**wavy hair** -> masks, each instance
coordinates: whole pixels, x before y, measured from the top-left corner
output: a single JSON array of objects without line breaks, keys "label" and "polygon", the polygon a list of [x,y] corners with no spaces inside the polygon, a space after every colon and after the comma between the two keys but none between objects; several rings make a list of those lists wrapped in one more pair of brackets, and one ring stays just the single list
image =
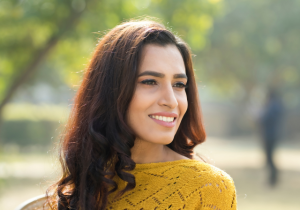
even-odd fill
[{"label": "wavy hair", "polygon": [[[82,82],[74,100],[74,105],[70,114],[63,137],[61,140],[59,156],[63,174],[59,181],[47,190],[48,203],[53,209],[66,210],[72,209],[81,210],[105,209],[109,194],[119,189],[113,177],[117,175],[127,183],[126,187],[119,191],[119,195],[134,188],[136,184],[134,175],[127,172],[135,169],[135,163],[131,158],[131,149],[134,145],[135,135],[125,121],[125,116],[135,90],[138,69],[141,53],[145,45],[152,44],[163,46],[170,45],[175,45],[181,53],[185,65],[188,82],[188,87],[186,91],[188,103],[188,108],[184,116],[173,141],[167,146],[176,152],[189,158],[193,158],[193,148],[205,140],[205,132],[202,124],[200,107],[190,51],[187,45],[178,37],[159,23],[147,20],[125,22],[115,27],[100,40],[95,50],[88,66],[84,74]],[[55,193],[50,195],[51,190]]]}]

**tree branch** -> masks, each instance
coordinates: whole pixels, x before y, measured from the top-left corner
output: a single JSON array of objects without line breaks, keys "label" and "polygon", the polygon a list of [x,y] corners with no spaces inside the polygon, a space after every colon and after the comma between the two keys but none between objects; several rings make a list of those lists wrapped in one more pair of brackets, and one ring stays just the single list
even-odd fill
[{"label": "tree branch", "polygon": [[5,105],[7,104],[14,94],[19,87],[24,83],[37,71],[37,67],[48,54],[52,48],[53,49],[56,45],[57,43],[66,32],[73,28],[76,22],[80,17],[83,12],[83,11],[78,12],[74,10],[72,10],[72,12],[68,19],[65,20],[58,28],[59,28],[58,33],[54,34],[45,45],[42,49],[37,50],[34,54],[33,58],[34,58],[23,70],[20,76],[15,79],[11,86],[8,90],[5,96],[1,102],[0,103],[0,125],[1,127],[2,116],[1,114]]}]

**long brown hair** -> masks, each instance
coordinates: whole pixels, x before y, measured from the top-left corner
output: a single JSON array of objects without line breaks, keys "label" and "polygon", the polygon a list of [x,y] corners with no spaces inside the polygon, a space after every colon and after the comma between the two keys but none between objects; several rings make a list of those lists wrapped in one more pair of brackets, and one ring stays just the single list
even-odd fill
[{"label": "long brown hair", "polygon": [[138,67],[142,50],[146,44],[154,44],[162,46],[173,44],[178,48],[183,58],[188,79],[188,87],[186,91],[188,103],[188,107],[172,143],[167,146],[176,152],[192,159],[193,148],[205,140],[205,132],[202,124],[200,106],[192,63],[190,50],[184,42],[168,30],[161,24],[151,21],[129,21],[116,26],[99,41],[75,98],[74,105],[67,124],[64,136],[61,141],[60,158],[63,174],[60,180],[46,192],[54,190],[54,194],[48,197],[49,204],[54,203],[59,210],[76,209],[84,210],[106,209],[108,195],[118,189],[117,184],[111,179],[116,175],[128,183],[120,192],[121,194],[135,187],[135,176],[126,172],[135,169],[135,163],[131,158],[131,149],[134,145],[135,135],[125,121],[126,112],[135,90]]}]

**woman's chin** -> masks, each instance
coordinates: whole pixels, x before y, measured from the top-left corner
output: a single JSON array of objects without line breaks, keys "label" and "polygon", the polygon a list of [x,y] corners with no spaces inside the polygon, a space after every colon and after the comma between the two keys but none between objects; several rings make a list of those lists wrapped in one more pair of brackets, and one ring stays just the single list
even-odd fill
[{"label": "woman's chin", "polygon": [[163,139],[157,142],[157,144],[166,145],[167,145],[171,143],[172,143],[173,139],[174,138],[170,139]]}]

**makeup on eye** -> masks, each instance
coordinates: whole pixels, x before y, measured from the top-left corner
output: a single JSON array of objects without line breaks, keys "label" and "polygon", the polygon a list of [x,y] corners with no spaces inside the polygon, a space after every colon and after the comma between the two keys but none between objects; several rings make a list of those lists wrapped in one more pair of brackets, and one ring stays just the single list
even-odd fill
[{"label": "makeup on eye", "polygon": [[158,83],[154,80],[152,79],[149,79],[141,81],[142,84],[151,85],[155,85]]},{"label": "makeup on eye", "polygon": [[187,88],[189,86],[183,83],[179,82],[180,83],[176,83],[176,85],[180,85],[179,88]]},{"label": "makeup on eye", "polygon": [[[141,83],[147,85],[157,85],[157,81],[152,79],[147,79],[140,82]],[[183,88],[181,89],[186,88],[188,87],[188,86],[182,82],[179,82],[175,83],[175,84],[177,88]]]}]

